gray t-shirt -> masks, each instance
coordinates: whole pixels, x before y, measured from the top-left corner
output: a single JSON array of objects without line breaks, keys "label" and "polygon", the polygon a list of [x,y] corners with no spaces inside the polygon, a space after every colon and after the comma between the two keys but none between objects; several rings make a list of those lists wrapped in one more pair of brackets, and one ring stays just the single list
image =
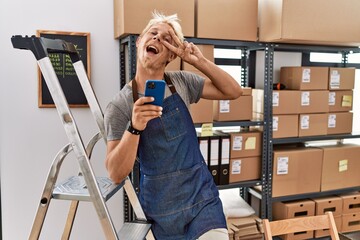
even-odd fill
[{"label": "gray t-shirt", "polygon": [[[127,83],[122,89],[113,99],[108,105],[105,111],[104,117],[106,132],[107,130],[107,140],[120,140],[123,134],[126,129],[127,124],[131,119],[133,103],[132,89]],[[188,107],[190,106],[190,104],[198,102],[201,96],[204,84],[204,78],[196,74],[190,72],[182,71],[176,71],[172,72],[167,72],[166,74],[171,80],[176,89],[177,92]],[[170,89],[166,86],[165,98],[171,95]],[[144,95],[139,93],[139,97],[142,97]]]}]

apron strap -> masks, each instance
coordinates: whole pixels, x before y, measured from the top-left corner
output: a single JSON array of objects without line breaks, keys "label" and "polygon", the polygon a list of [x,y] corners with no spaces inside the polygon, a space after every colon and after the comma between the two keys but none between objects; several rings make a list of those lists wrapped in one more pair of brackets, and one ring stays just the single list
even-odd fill
[{"label": "apron strap", "polygon": [[[170,90],[172,94],[177,93],[175,86],[173,85],[170,79],[166,74],[165,72],[164,74],[164,78],[166,83]],[[138,99],[139,97],[138,98],[137,88],[138,90],[137,85],[137,83],[135,79],[133,79],[132,82],[132,92],[134,104]]]}]

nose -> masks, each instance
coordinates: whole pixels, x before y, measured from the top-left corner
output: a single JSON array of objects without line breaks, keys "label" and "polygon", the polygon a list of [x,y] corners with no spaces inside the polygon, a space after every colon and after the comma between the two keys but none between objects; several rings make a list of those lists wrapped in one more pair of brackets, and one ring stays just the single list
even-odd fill
[{"label": "nose", "polygon": [[157,35],[153,37],[153,40],[158,40],[160,43],[160,40],[158,36]]}]

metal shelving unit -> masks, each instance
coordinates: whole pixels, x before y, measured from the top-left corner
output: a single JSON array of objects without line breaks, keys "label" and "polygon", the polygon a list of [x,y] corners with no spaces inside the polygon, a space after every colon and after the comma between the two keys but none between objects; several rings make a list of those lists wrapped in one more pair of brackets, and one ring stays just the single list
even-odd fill
[{"label": "metal shelving unit", "polygon": [[[249,86],[248,76],[249,56],[250,51],[260,50],[265,48],[265,44],[258,42],[249,42],[229,40],[202,39],[196,38],[186,38],[187,41],[197,44],[210,44],[216,47],[231,47],[242,50],[241,67],[242,67],[241,78],[241,86]],[[120,40],[120,78],[121,88],[135,76],[136,66],[136,39],[138,35],[130,35],[121,39]],[[267,158],[268,160],[267,151],[267,137],[266,134],[263,138],[262,174],[260,179],[253,181],[248,181],[226,185],[219,185],[218,188],[220,189],[239,188],[241,196],[247,199],[248,195],[248,189],[254,186],[261,186],[266,190],[267,178]],[[218,122],[214,122],[214,127],[218,127],[237,126],[241,127],[260,126],[268,127],[266,122],[258,120],[254,120],[252,121]],[[124,217],[125,221],[131,221],[133,218],[133,213],[126,195],[124,198]],[[261,217],[266,217],[267,192],[265,190],[262,194],[257,195],[261,200]],[[136,192],[139,192],[139,165],[135,166],[135,167],[131,177]],[[266,88],[270,88],[270,84],[265,83]],[[200,127],[200,124],[195,124],[195,127]]]},{"label": "metal shelving unit", "polygon": [[[263,97],[268,99],[269,106],[266,106],[268,115],[263,120],[269,124],[264,128],[264,132],[268,135],[267,152],[268,161],[267,178],[268,185],[267,186],[267,218],[272,219],[272,203],[274,202],[296,200],[326,196],[354,191],[359,191],[360,187],[349,188],[323,192],[310,193],[272,198],[272,192],[273,146],[277,144],[302,143],[314,141],[333,140],[340,140],[354,138],[360,138],[360,133],[329,135],[305,137],[273,139],[272,134],[272,87],[269,88],[264,88],[269,95]],[[293,44],[269,44],[269,51],[265,51],[265,69],[267,67],[272,69],[274,60],[274,52],[277,51],[300,52],[305,53],[315,52],[332,53],[342,53],[342,61],[337,67],[347,67],[348,55],[352,53],[359,53],[360,49],[356,47],[336,46],[324,46]],[[267,86],[272,86],[273,80],[273,71],[265,71],[265,81],[271,84]]]},{"label": "metal shelving unit", "polygon": [[[338,67],[347,67],[348,55],[352,53],[359,53],[360,49],[355,47],[311,45],[252,42],[229,40],[189,38],[185,40],[198,44],[210,44],[216,47],[230,47],[242,50],[242,54],[241,65],[242,69],[241,76],[241,86],[248,86],[249,58],[250,52],[259,50],[264,51],[265,55],[264,68],[264,120],[224,122],[214,122],[214,127],[223,127],[234,126],[238,127],[263,126],[262,172],[261,179],[225,185],[218,186],[219,189],[240,188],[240,194],[245,200],[249,202],[249,194],[261,200],[261,218],[272,218],[272,203],[278,201],[299,200],[301,199],[325,196],[360,190],[360,186],[355,188],[340,189],[335,191],[329,191],[280,197],[272,198],[272,170],[273,166],[272,162],[273,150],[273,146],[277,144],[300,143],[312,141],[331,140],[339,140],[353,138],[360,138],[360,133],[316,136],[297,138],[292,138],[272,139],[272,92],[274,68],[274,51],[300,52],[305,53],[315,52],[332,53],[342,53],[342,61]],[[130,35],[120,39],[120,74],[121,88],[131,79],[134,77],[136,69],[136,41],[137,35]],[[136,165],[132,175],[132,180],[136,191],[139,192],[139,169]],[[125,221],[132,220],[132,211],[125,195],[124,209]],[[260,186],[261,190],[255,189],[256,186]],[[195,127],[200,127],[200,124],[195,124]]]}]

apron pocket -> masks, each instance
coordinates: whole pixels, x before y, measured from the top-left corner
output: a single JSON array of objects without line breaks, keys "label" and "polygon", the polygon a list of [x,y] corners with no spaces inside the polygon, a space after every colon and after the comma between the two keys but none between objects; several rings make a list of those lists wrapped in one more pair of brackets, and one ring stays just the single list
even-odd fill
[{"label": "apron pocket", "polygon": [[208,171],[206,166],[204,163],[200,163],[188,169],[180,170],[175,172],[154,176],[144,176],[143,181],[142,197],[144,201],[144,207],[148,215],[152,217],[157,216],[162,216],[171,215],[182,211],[191,210],[192,207],[205,201],[215,197],[212,187],[213,186],[212,177],[204,171]]},{"label": "apron pocket", "polygon": [[180,136],[186,134],[186,129],[183,118],[182,117],[179,108],[175,108],[160,118],[167,140],[170,141],[175,139]]}]

